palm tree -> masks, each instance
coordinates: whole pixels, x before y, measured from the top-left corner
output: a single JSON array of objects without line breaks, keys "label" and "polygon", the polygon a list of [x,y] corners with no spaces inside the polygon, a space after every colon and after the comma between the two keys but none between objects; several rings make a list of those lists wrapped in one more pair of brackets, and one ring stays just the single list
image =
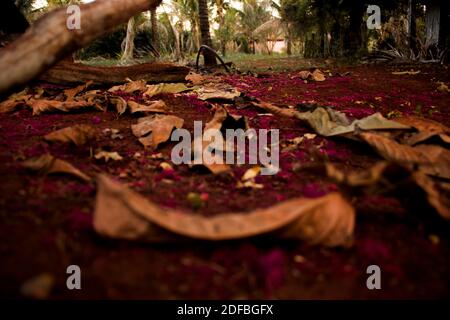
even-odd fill
[{"label": "palm tree", "polygon": [[269,0],[264,0],[259,3],[257,0],[243,0],[243,6],[242,11],[239,12],[243,33],[252,44],[252,51],[254,55],[256,52],[256,40],[253,35],[253,31],[261,25],[269,20],[271,16],[270,12],[267,10],[270,4]]},{"label": "palm tree", "polygon": [[157,16],[156,7],[150,9],[151,30],[151,36],[152,44],[155,50],[159,51],[159,44],[158,29],[158,25]]},{"label": "palm tree", "polygon": [[[210,34],[209,16],[208,9],[207,0],[198,0],[198,6],[199,12],[198,10],[199,17],[201,36],[201,40],[202,44],[212,48],[212,42]],[[216,64],[216,59],[214,54],[208,50],[204,50],[203,53],[205,64],[207,66],[212,66]]]}]

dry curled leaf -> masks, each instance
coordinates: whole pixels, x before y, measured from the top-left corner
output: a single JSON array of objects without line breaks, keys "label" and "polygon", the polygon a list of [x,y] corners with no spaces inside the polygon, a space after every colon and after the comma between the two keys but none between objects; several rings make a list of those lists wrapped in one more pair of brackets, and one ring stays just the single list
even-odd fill
[{"label": "dry curled leaf", "polygon": [[18,106],[25,105],[28,100],[32,97],[32,95],[26,94],[27,90],[27,89],[23,90],[23,91],[10,95],[7,100],[1,102],[0,105],[0,113],[8,113],[14,111]]},{"label": "dry curled leaf", "polygon": [[328,136],[345,135],[353,132],[358,128],[365,130],[381,130],[392,129],[403,130],[410,129],[410,126],[405,125],[385,118],[379,113],[373,114],[365,118],[351,122],[344,113],[328,108],[319,107],[312,111],[304,112],[299,112],[293,109],[281,108],[266,102],[259,101],[252,104],[276,115],[293,118],[294,117],[300,120],[305,121],[319,134],[323,136]]},{"label": "dry curled leaf", "polygon": [[298,74],[301,79],[306,80],[311,76],[311,72],[307,71],[300,71]]},{"label": "dry curled leaf", "polygon": [[160,100],[156,100],[158,101],[152,101],[147,105],[140,104],[136,102],[132,101],[128,101],[128,105],[130,108],[130,112],[133,113],[141,112],[162,113],[167,113],[167,106],[164,101]]},{"label": "dry curled leaf", "polygon": [[185,77],[185,81],[186,80],[190,82],[194,85],[198,85],[204,83],[207,79],[206,77],[200,74],[194,73],[190,73]]},{"label": "dry curled leaf", "polygon": [[54,142],[55,141],[66,143],[73,143],[78,146],[84,145],[86,143],[94,139],[96,135],[96,130],[92,126],[86,125],[74,125],[76,126],[67,127],[50,133],[44,136],[45,140]]},{"label": "dry curled leaf", "polygon": [[[232,115],[223,107],[217,105],[213,107],[214,113],[213,118],[208,122],[203,129],[204,134],[210,130],[223,131],[227,129],[241,129],[245,130],[248,129],[248,123],[246,117]],[[205,140],[201,136],[195,138],[192,145],[192,149],[194,153],[194,163],[202,163],[201,165],[207,168],[212,174],[218,174],[229,171],[230,167],[224,163],[209,163],[203,160],[204,150],[210,147],[210,141]],[[224,141],[221,151],[228,152],[234,152],[233,146],[229,145],[225,138]],[[201,150],[197,149],[201,148]]]},{"label": "dry curled leaf", "polygon": [[198,98],[201,100],[233,100],[241,95],[241,94],[237,89],[230,87],[232,88],[223,88],[207,87],[203,87],[196,90],[194,91],[198,94]]},{"label": "dry curled leaf", "polygon": [[261,168],[257,166],[252,168],[251,168],[247,170],[244,174],[241,179],[243,181],[255,178],[257,176],[258,176],[261,171]]},{"label": "dry curled leaf", "polygon": [[120,91],[128,93],[133,93],[139,91],[141,92],[146,90],[146,81],[144,80],[137,80],[135,81],[129,81],[129,82],[122,85],[116,86],[111,87],[108,91],[109,92],[113,92]]},{"label": "dry curled leaf", "polygon": [[91,84],[92,86],[93,81],[89,81],[84,84],[76,87],[74,88],[64,90],[64,93],[66,97],[66,101],[74,101],[75,96],[80,93],[87,89]]},{"label": "dry curled leaf", "polygon": [[442,141],[446,143],[450,143],[450,137],[448,134],[450,133],[450,129],[446,126],[442,124],[435,121],[418,117],[411,116],[405,117],[396,118],[395,121],[412,127],[416,129],[418,133],[414,133],[407,136],[402,142],[409,145],[415,145],[426,141],[434,137],[439,137]]},{"label": "dry curled leaf", "polygon": [[131,126],[133,134],[138,137],[140,142],[146,147],[148,147],[152,149],[156,149],[160,143],[166,142],[169,139],[174,128],[180,128],[183,126],[184,120],[181,118],[171,115],[154,115],[138,119],[138,123]]},{"label": "dry curled leaf", "polygon": [[38,115],[44,112],[60,111],[67,112],[81,109],[91,107],[92,105],[91,103],[84,101],[68,101],[46,100],[39,100],[31,99],[26,103],[33,109],[33,115]]},{"label": "dry curled leaf", "polygon": [[226,213],[211,217],[200,216],[179,210],[163,208],[152,202],[128,188],[113,181],[105,175],[98,175],[98,189],[94,217],[94,229],[101,235],[114,238],[137,239],[158,242],[189,238],[212,241],[226,240],[246,238],[271,233],[282,238],[300,239],[313,244],[319,244],[327,246],[342,246],[350,244],[352,239],[355,221],[355,213],[353,208],[339,193],[332,193],[323,197],[314,199],[295,198],[265,209],[257,209],[247,213]]},{"label": "dry curled leaf", "polygon": [[147,88],[146,93],[145,91],[144,96],[151,97],[156,95],[165,93],[170,94],[180,93],[183,92],[193,90],[193,88],[188,88],[185,84],[181,83],[160,83],[162,84],[152,85],[148,85]]},{"label": "dry curled leaf", "polygon": [[330,163],[326,163],[326,170],[328,177],[332,178],[337,182],[343,184],[355,187],[363,186],[367,186],[376,184],[381,178],[384,172],[388,166],[388,162],[383,161],[377,163],[369,169],[361,171],[347,173],[338,169],[334,164]]},{"label": "dry curled leaf", "polygon": [[30,170],[39,172],[43,174],[62,173],[72,175],[81,179],[88,182],[91,180],[90,177],[83,173],[78,169],[69,163],[63,160],[56,158],[49,154],[44,154],[44,155],[24,161],[22,164],[23,167]]},{"label": "dry curled leaf", "polygon": [[312,72],[309,78],[317,82],[321,82],[326,80],[325,75],[318,69],[317,69]]},{"label": "dry curled leaf", "polygon": [[420,70],[414,71],[415,70],[411,70],[409,71],[400,71],[392,72],[393,75],[416,75],[422,72]]},{"label": "dry curled leaf", "polygon": [[53,288],[55,281],[55,277],[51,274],[47,273],[43,273],[26,281],[27,282],[23,283],[20,290],[22,295],[28,298],[33,299],[38,299],[40,300],[48,298]]},{"label": "dry curled leaf", "polygon": [[443,192],[440,192],[439,187],[440,184],[444,184],[446,182],[438,182],[419,171],[412,173],[412,177],[415,182],[426,194],[429,203],[442,217],[446,219],[450,219],[450,198],[446,196]]},{"label": "dry curled leaf", "polygon": [[438,82],[439,85],[437,89],[439,92],[446,93],[450,93],[450,89],[449,88],[446,84],[442,82]]},{"label": "dry curled leaf", "polygon": [[414,147],[400,144],[393,140],[377,134],[368,132],[362,132],[359,136],[370,145],[383,157],[387,160],[400,164],[410,169],[414,169],[417,167],[423,172],[429,175],[443,178],[450,179],[450,151],[439,146],[429,145],[421,145]]},{"label": "dry curled leaf", "polygon": [[124,157],[120,156],[118,152],[113,152],[101,151],[97,153],[94,155],[95,159],[104,159],[105,162],[108,162],[109,160],[118,161],[122,160],[123,158]]},{"label": "dry curled leaf", "polygon": [[117,111],[118,115],[121,115],[126,112],[127,108],[127,104],[126,100],[119,96],[110,96],[108,99],[111,104],[114,105]]}]

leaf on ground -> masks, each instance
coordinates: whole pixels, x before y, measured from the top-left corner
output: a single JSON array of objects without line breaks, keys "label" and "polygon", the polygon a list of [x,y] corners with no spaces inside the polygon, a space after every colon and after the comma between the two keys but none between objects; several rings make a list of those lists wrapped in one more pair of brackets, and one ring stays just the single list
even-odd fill
[{"label": "leaf on ground", "polygon": [[126,112],[127,108],[127,101],[121,97],[119,96],[111,96],[107,99],[109,99],[109,103],[110,103],[116,108],[118,115],[121,115]]},{"label": "leaf on ground", "polygon": [[66,97],[66,101],[74,101],[75,96],[87,89],[91,84],[92,86],[93,81],[89,81],[84,84],[76,87],[74,88],[64,90],[64,93]]},{"label": "leaf on ground", "polygon": [[113,92],[120,91],[128,93],[132,93],[137,92],[137,91],[142,92],[146,90],[146,81],[144,80],[137,80],[135,81],[129,81],[129,82],[122,85],[114,86],[109,89],[108,92]]},{"label": "leaf on ground", "polygon": [[309,78],[313,80],[313,81],[320,82],[321,82],[326,80],[325,74],[324,76],[323,72],[318,69],[315,69],[311,74]]},{"label": "leaf on ground", "polygon": [[117,152],[113,152],[101,151],[97,153],[94,155],[95,159],[102,159],[106,162],[110,161],[108,160],[118,161],[123,160],[123,157]]},{"label": "leaf on ground", "polygon": [[44,273],[30,279],[23,283],[20,289],[22,295],[28,298],[32,299],[36,299],[40,300],[48,298],[54,286],[55,282],[55,278],[52,274]]},{"label": "leaf on ground", "polygon": [[311,76],[311,72],[307,71],[300,71],[298,74],[301,79],[306,80]]},{"label": "leaf on ground", "polygon": [[242,181],[238,181],[236,187],[236,188],[241,189],[247,188],[254,189],[263,189],[265,185],[256,183],[254,179],[248,179],[250,180]]},{"label": "leaf on ground", "polygon": [[444,182],[438,182],[419,171],[412,174],[413,179],[418,186],[422,188],[426,194],[428,201],[432,207],[434,207],[441,216],[446,219],[450,219],[450,198],[446,196],[443,192],[440,192],[438,188],[440,183],[446,183]]},{"label": "leaf on ground", "polygon": [[161,84],[153,85],[148,85],[144,94],[144,96],[151,97],[155,96],[156,95],[165,93],[168,94],[174,94],[192,90],[195,88],[190,88],[185,85],[186,84],[180,83],[159,83]]},{"label": "leaf on ground", "polygon": [[409,145],[415,145],[426,141],[434,137],[439,137],[442,141],[446,143],[450,143],[450,128],[442,124],[435,121],[423,118],[410,116],[411,117],[406,117],[396,118],[395,121],[415,128],[418,132],[407,136],[402,142]]},{"label": "leaf on ground", "polygon": [[56,158],[49,154],[44,154],[44,155],[24,161],[22,164],[23,167],[30,170],[39,172],[43,174],[62,173],[71,175],[79,178],[87,182],[91,181],[91,178],[69,163],[63,160]]},{"label": "leaf on ground", "polygon": [[373,114],[365,118],[351,122],[347,118],[345,114],[330,108],[320,107],[311,112],[303,112],[305,113],[296,112],[295,117],[306,122],[319,134],[325,136],[330,136],[341,135],[354,132],[357,127],[363,130],[375,130],[398,129],[409,129],[410,127],[385,118],[379,113]]},{"label": "leaf on ground", "polygon": [[91,103],[84,101],[67,101],[47,100],[41,99],[43,100],[37,100],[31,99],[26,103],[33,109],[33,115],[38,115],[44,112],[60,111],[67,112],[73,111],[85,108],[92,107]]},{"label": "leaf on ground", "polygon": [[203,87],[196,90],[194,91],[198,94],[198,98],[201,100],[229,100],[233,101],[233,100],[241,95],[241,94],[237,89],[230,87],[232,88],[223,88],[207,87]]},{"label": "leaf on ground", "polygon": [[189,73],[185,78],[185,80],[190,82],[194,85],[199,85],[207,81],[207,77],[206,77],[203,75],[196,73]]},{"label": "leaf on ground", "polygon": [[257,176],[258,176],[261,171],[261,168],[258,166],[251,168],[247,170],[244,174],[241,179],[243,181],[255,178]]},{"label": "leaf on ground", "polygon": [[352,133],[358,128],[364,130],[377,130],[398,129],[403,130],[410,129],[410,126],[405,125],[385,118],[379,113],[373,114],[365,118],[351,122],[344,113],[329,108],[319,107],[311,111],[301,113],[293,109],[281,108],[266,102],[259,101],[257,102],[253,102],[253,105],[260,108],[277,115],[290,118],[294,117],[300,120],[305,121],[319,134],[323,136],[331,136],[342,135]]},{"label": "leaf on ground", "polygon": [[84,145],[86,143],[92,140],[96,137],[96,130],[91,126],[82,124],[84,125],[77,125],[69,127],[54,131],[44,136],[44,139],[48,141],[53,141],[51,142],[57,141],[65,143],[73,143],[78,146]]},{"label": "leaf on ground", "polygon": [[393,75],[416,75],[422,72],[420,70],[414,71],[415,70],[411,70],[409,71],[400,71],[392,72]]},{"label": "leaf on ground", "polygon": [[253,105],[257,107],[273,114],[285,117],[290,117],[290,118],[294,117],[297,112],[295,109],[293,109],[281,108],[270,103],[262,101],[257,101],[259,102],[252,102]]},{"label": "leaf on ground", "polygon": [[133,113],[141,112],[162,113],[167,113],[167,106],[164,101],[160,100],[156,100],[158,101],[150,101],[148,105],[139,104],[139,103],[132,101],[128,101],[128,105],[130,108],[130,112]]},{"label": "leaf on ground", "polygon": [[[227,110],[219,105],[215,105],[213,108],[214,114],[212,119],[204,125],[203,132],[205,133],[211,130],[223,131],[227,129],[241,129],[245,130],[248,129],[248,123],[246,117],[233,115],[229,114]],[[201,162],[201,165],[207,168],[212,174],[218,174],[227,172],[231,169],[226,163],[209,163],[203,159],[203,154],[205,149],[209,148],[211,142],[203,139],[203,137],[198,137],[193,140],[192,149],[194,153],[194,163]],[[222,134],[223,142],[222,152],[234,152],[233,146],[228,144]],[[201,150],[196,150],[195,147],[201,147]],[[201,142],[197,142],[200,138]],[[190,165],[194,167],[198,165]]]},{"label": "leaf on ground", "polygon": [[363,132],[358,136],[370,145],[383,157],[387,160],[397,163],[411,169],[417,168],[426,174],[442,178],[450,179],[450,151],[439,146],[431,145],[421,145],[414,147],[400,144],[393,140],[377,134],[368,132]]},{"label": "leaf on ground", "polygon": [[138,119],[138,123],[131,126],[133,134],[138,137],[140,142],[146,147],[148,147],[152,149],[156,149],[160,143],[166,142],[169,139],[174,128],[180,128],[183,126],[184,120],[181,118],[171,115],[154,115]]},{"label": "leaf on ground", "polygon": [[320,198],[312,199],[298,198],[292,199],[265,209],[257,209],[250,212],[240,213],[226,213],[210,217],[206,217],[179,210],[163,208],[147,199],[125,186],[121,185],[104,175],[98,175],[98,189],[94,217],[94,227],[97,233],[112,238],[135,239],[160,242],[190,238],[194,239],[212,241],[228,240],[246,238],[266,234],[270,234],[282,238],[300,239],[313,244],[319,244],[332,247],[349,245],[352,239],[355,222],[355,212],[352,206],[338,193],[332,193]]},{"label": "leaf on ground", "polygon": [[388,162],[382,161],[377,163],[369,169],[355,172],[351,172],[347,173],[343,171],[338,169],[334,164],[330,163],[326,163],[326,169],[327,175],[338,183],[355,187],[366,186],[374,185],[381,179],[384,172],[388,166]]},{"label": "leaf on ground", "polygon": [[28,100],[33,96],[29,94],[25,94],[27,93],[27,89],[24,89],[23,91],[10,95],[7,100],[1,102],[0,105],[0,113],[8,113],[16,110],[16,108],[22,105],[25,105]]},{"label": "leaf on ground", "polygon": [[439,85],[437,89],[439,92],[446,93],[450,93],[450,89],[449,88],[446,84],[442,82],[438,82]]}]

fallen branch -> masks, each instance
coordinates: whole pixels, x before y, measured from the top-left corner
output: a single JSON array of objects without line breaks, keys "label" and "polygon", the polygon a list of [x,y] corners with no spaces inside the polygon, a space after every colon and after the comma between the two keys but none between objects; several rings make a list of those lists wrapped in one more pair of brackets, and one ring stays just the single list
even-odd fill
[{"label": "fallen branch", "polygon": [[91,81],[95,84],[111,85],[118,84],[123,84],[127,78],[135,80],[141,79],[150,83],[171,82],[184,82],[186,77],[189,72],[189,68],[167,63],[149,63],[127,66],[103,67],[92,66],[76,63],[71,63],[65,61],[57,64],[39,77],[39,80],[52,83],[68,85],[83,83]]},{"label": "fallen branch", "polygon": [[25,84],[39,75],[64,57],[77,50],[84,47],[97,38],[110,31],[118,25],[127,21],[130,17],[147,10],[160,4],[161,0],[98,0],[91,3],[79,5],[81,13],[81,28],[72,30],[67,28],[67,20],[69,16],[66,11],[66,7],[62,7],[49,13],[35,23],[19,38],[0,51],[0,94],[7,93],[17,87]]}]

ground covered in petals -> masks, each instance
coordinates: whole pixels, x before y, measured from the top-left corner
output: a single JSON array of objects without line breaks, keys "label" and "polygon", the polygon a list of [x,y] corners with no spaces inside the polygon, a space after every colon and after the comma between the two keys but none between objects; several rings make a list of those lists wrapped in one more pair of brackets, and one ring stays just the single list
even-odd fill
[{"label": "ground covered in petals", "polygon": [[[127,112],[119,116],[115,110],[82,109],[69,113],[53,112],[34,115],[26,108],[0,115],[0,223],[0,296],[23,297],[23,283],[47,273],[53,285],[44,298],[106,298],[197,299],[201,298],[236,299],[278,298],[282,299],[449,298],[450,226],[428,203],[423,191],[405,182],[392,171],[393,181],[383,187],[360,191],[341,185],[327,175],[322,163],[331,162],[346,172],[363,172],[382,159],[368,144],[340,137],[320,137],[306,124],[294,118],[284,118],[261,111],[247,102],[253,98],[307,112],[313,105],[330,106],[351,118],[360,119],[378,112],[390,119],[406,116],[422,117],[450,126],[449,93],[438,90],[439,82],[449,83],[449,71],[443,66],[412,66],[419,74],[392,74],[398,71],[408,71],[412,67],[366,66],[329,66],[322,69],[327,79],[321,82],[305,81],[291,64],[289,71],[217,75],[214,80],[236,87],[247,98],[229,102],[219,102],[230,114],[247,116],[249,127],[259,129],[279,129],[282,148],[280,156],[281,171],[273,176],[257,176],[254,181],[260,188],[240,188],[238,183],[250,165],[232,165],[230,174],[215,175],[202,168],[191,168],[187,165],[171,165],[170,155],[174,143],[163,143],[154,152],[144,148],[129,128],[136,123],[137,116]],[[105,173],[163,207],[188,210],[203,216],[213,216],[223,212],[238,211],[247,212],[257,208],[264,208],[295,197],[315,198],[339,190],[356,209],[356,225],[353,245],[348,248],[327,248],[296,241],[250,239],[216,243],[200,242],[194,244],[154,244],[106,239],[94,232],[92,222],[96,193],[95,183],[64,175],[46,175],[30,172],[21,165],[22,161],[48,153],[69,162],[89,177]],[[192,92],[161,94],[151,97],[165,101],[169,113],[184,119],[184,128],[193,131],[195,120],[209,121],[212,117],[211,104],[201,100]],[[86,124],[95,128],[95,141],[81,146],[43,140],[46,134],[76,124]],[[66,266],[78,264],[82,271],[82,290],[66,290]],[[382,290],[368,290],[366,268],[374,263],[382,269]],[[122,159],[106,161],[93,156],[100,151],[117,152]],[[143,102],[140,94],[118,92],[123,99]],[[37,84],[48,92],[56,94],[63,89],[52,85]],[[305,137],[300,144],[289,148],[289,142],[298,137]]]}]

